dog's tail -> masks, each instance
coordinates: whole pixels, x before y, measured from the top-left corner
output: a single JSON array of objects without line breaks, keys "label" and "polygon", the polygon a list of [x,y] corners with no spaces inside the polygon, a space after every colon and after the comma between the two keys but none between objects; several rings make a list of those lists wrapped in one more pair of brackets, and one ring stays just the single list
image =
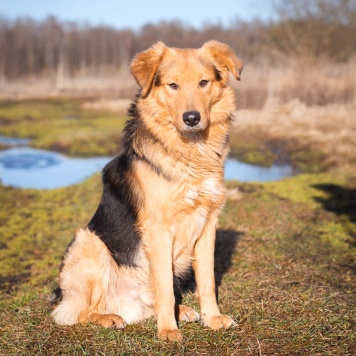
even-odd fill
[{"label": "dog's tail", "polygon": [[63,296],[62,289],[58,286],[53,290],[52,294],[48,297],[48,299],[50,306],[54,308],[55,307],[62,301]]}]

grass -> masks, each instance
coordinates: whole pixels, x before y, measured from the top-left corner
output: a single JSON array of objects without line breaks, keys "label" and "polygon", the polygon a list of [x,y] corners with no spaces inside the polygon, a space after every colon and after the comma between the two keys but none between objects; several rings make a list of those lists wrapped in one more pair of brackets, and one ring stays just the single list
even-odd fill
[{"label": "grass", "polygon": [[[0,196],[2,207],[0,212],[1,260],[2,265],[0,307],[2,311],[0,325],[2,332],[0,349],[6,354],[141,354],[255,354],[260,351],[266,354],[351,354],[355,346],[356,321],[355,316],[355,245],[356,227],[351,212],[355,210],[355,176],[338,173],[331,175],[304,175],[268,184],[251,184],[228,183],[229,190],[239,189],[239,200],[229,199],[220,220],[216,248],[216,268],[217,282],[221,283],[219,295],[221,309],[234,317],[238,324],[234,329],[215,333],[205,329],[198,323],[180,325],[186,338],[182,345],[159,342],[156,337],[156,326],[153,319],[130,327],[122,331],[109,330],[93,325],[79,325],[72,327],[58,327],[51,319],[48,298],[56,284],[61,255],[77,229],[85,224],[93,213],[100,198],[100,179],[98,175],[77,186],[50,191],[19,190],[1,187]],[[189,293],[184,298],[187,304],[197,308],[197,302],[193,294]],[[350,192],[347,203],[341,193],[343,188]],[[286,197],[289,190],[291,198]]]},{"label": "grass", "polygon": [[257,62],[247,62],[243,69],[241,82],[232,81],[232,84],[238,93],[239,99],[239,106],[243,109],[262,109],[268,105],[277,103],[284,105],[296,99],[309,106],[327,106],[331,104],[348,105],[346,104],[355,103],[356,95],[356,81],[355,83],[356,63],[355,58],[351,58],[347,61],[337,63],[329,58],[320,56],[317,60],[309,60],[300,56],[293,57],[289,56],[282,59],[282,56],[274,63],[263,57],[259,57]]},{"label": "grass", "polygon": [[43,99],[19,101],[4,101],[0,103],[0,123],[1,121],[0,134],[4,135],[32,139],[31,146],[34,147],[54,150],[72,156],[113,155],[120,151],[121,147],[119,136],[126,120],[126,115],[125,110],[118,113],[114,113],[108,110],[95,110],[85,109],[86,100],[78,99],[57,98],[55,99]]},{"label": "grass", "polygon": [[[356,265],[356,180],[355,167],[349,162],[323,172],[300,175],[280,181],[261,184],[232,182],[227,182],[229,199],[220,217],[217,236],[215,266],[220,308],[236,320],[237,326],[230,330],[214,332],[205,328],[199,323],[180,323],[184,338],[183,344],[162,342],[157,339],[155,321],[151,319],[119,331],[100,327],[92,324],[63,327],[55,325],[51,317],[48,297],[55,286],[62,254],[78,228],[85,226],[97,207],[101,193],[100,175],[96,175],[76,186],[48,191],[22,190],[0,186],[0,355],[71,354],[78,355],[275,355],[352,355],[356,347],[355,279]],[[88,121],[98,121],[94,131],[104,130],[99,122],[107,114],[120,129],[120,121],[112,113],[83,109],[81,100],[56,100],[47,101],[7,102],[0,106],[1,117],[8,120],[0,129],[11,126],[15,135],[25,129],[28,123],[23,113],[31,111],[32,123],[60,122],[62,115],[74,115],[80,119],[69,120],[66,135],[70,138],[68,148],[76,139],[74,133],[85,128]],[[199,309],[194,293],[189,292],[183,297],[186,304]],[[60,137],[58,127],[53,125],[53,137]],[[41,142],[45,135],[38,133],[33,142]],[[344,156],[337,152],[338,162],[343,162]],[[88,152],[97,153],[96,148],[89,146]],[[88,129],[88,137],[92,137],[92,131]]]}]

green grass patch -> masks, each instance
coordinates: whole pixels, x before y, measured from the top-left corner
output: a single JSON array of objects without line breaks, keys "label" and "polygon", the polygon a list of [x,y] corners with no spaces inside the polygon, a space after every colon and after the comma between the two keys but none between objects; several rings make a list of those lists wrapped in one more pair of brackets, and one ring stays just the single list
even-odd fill
[{"label": "green grass patch", "polygon": [[12,101],[0,102],[0,134],[15,137],[32,139],[30,146],[38,148],[54,150],[72,156],[88,156],[111,155],[115,154],[121,150],[120,135],[127,118],[125,114],[121,113],[116,114],[111,112],[86,110],[82,108],[83,99],[70,99],[65,98],[61,99],[32,100],[28,101]]},{"label": "green grass patch", "polygon": [[267,147],[264,142],[254,139],[250,137],[244,137],[243,135],[239,135],[239,133],[233,133],[230,138],[230,142],[231,156],[236,158],[242,162],[259,165],[267,167],[271,166],[278,157]]}]

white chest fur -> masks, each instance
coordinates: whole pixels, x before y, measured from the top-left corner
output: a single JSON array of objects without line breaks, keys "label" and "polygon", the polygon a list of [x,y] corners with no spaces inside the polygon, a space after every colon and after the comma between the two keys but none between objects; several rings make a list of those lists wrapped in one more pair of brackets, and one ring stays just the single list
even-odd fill
[{"label": "white chest fur", "polygon": [[215,178],[211,177],[206,179],[198,186],[193,187],[189,189],[185,195],[185,200],[188,204],[192,206],[196,206],[199,200],[202,199],[214,202],[219,201],[224,196],[225,190],[224,186]]}]

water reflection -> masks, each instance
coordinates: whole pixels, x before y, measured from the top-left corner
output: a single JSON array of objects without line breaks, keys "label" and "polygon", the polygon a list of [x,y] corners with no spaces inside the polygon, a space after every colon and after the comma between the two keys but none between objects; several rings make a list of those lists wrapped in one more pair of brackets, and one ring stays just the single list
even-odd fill
[{"label": "water reflection", "polygon": [[293,175],[293,170],[292,166],[288,165],[277,165],[275,164],[269,167],[264,167],[256,165],[249,164],[241,162],[231,159],[227,159],[225,167],[225,179],[230,180],[238,180],[242,182],[263,182],[279,180]]},{"label": "water reflection", "polygon": [[[16,147],[0,151],[0,179],[2,184],[19,188],[47,189],[51,189],[63,187],[79,183],[102,169],[112,157],[88,158],[69,158],[55,152],[48,151],[26,147]],[[275,165],[269,168],[252,165],[240,162],[229,158],[226,163],[225,172],[225,179],[234,179],[245,182],[250,181],[257,181],[261,182],[266,181],[277,180],[293,175],[292,167],[288,166],[279,166]]]},{"label": "water reflection", "polygon": [[24,170],[34,169],[36,170],[50,167],[61,163],[61,160],[57,157],[50,155],[47,153],[23,153],[11,153],[3,157],[0,156],[0,164],[2,164],[5,169],[26,169]]}]

